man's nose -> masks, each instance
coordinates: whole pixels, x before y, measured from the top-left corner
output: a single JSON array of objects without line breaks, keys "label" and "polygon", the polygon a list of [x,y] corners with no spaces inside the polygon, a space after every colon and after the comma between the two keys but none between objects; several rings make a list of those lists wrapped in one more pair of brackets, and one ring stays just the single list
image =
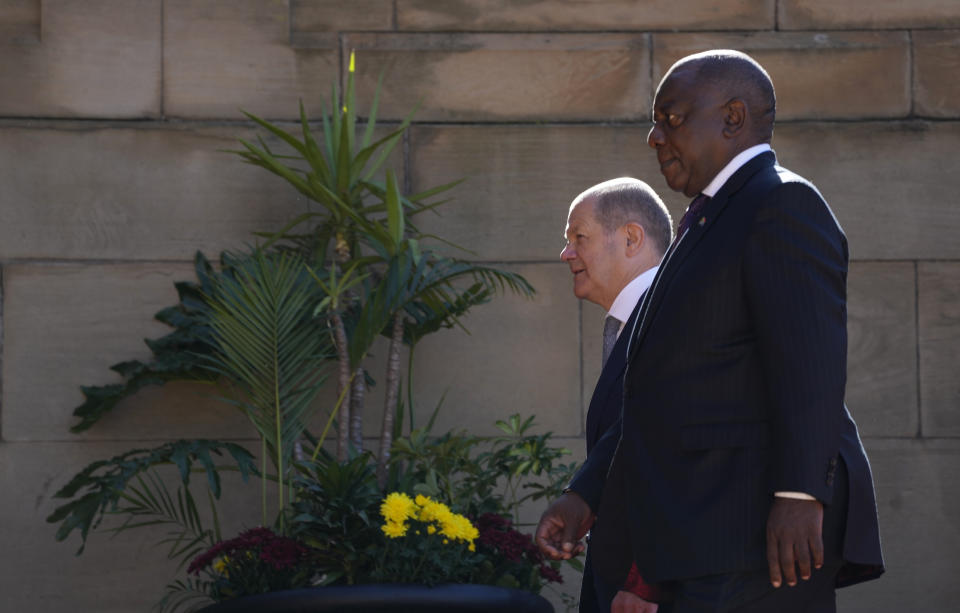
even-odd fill
[{"label": "man's nose", "polygon": [[648,134],[647,141],[649,146],[654,149],[658,146],[663,144],[663,133],[661,129],[655,124],[651,128]]},{"label": "man's nose", "polygon": [[568,261],[574,258],[576,254],[574,250],[570,244],[566,244],[561,252],[560,257],[562,261]]}]

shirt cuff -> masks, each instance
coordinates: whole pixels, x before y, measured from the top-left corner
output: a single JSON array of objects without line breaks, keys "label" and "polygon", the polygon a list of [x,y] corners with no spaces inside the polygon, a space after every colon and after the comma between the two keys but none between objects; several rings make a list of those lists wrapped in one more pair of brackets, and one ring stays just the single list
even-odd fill
[{"label": "shirt cuff", "polygon": [[804,500],[815,500],[817,499],[813,496],[803,492],[795,492],[787,491],[781,492],[779,491],[774,493],[776,497],[797,499]]}]

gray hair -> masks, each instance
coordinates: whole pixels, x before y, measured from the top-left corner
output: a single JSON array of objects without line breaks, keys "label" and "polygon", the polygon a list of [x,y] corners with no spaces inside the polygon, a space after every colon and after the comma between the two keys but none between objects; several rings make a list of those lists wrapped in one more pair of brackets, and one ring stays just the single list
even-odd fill
[{"label": "gray hair", "polygon": [[594,203],[594,215],[606,234],[609,234],[627,223],[634,222],[642,226],[645,232],[661,255],[665,252],[672,239],[672,223],[670,215],[662,200],[651,187],[644,182],[631,177],[622,177],[603,182],[592,187],[577,196],[576,203],[590,198]]}]

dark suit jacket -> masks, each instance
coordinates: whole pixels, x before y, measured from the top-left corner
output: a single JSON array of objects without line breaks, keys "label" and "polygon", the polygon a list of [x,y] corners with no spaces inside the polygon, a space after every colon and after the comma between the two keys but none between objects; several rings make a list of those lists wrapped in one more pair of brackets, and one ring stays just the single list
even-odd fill
[{"label": "dark suit jacket", "polygon": [[819,192],[806,180],[776,165],[773,153],[764,153],[748,162],[728,180],[664,261],[641,307],[640,321],[630,342],[619,445],[600,440],[571,485],[598,513],[591,544],[604,550],[593,566],[604,582],[623,582],[632,556],[645,579],[656,582],[765,568],[765,526],[774,491],[805,491],[829,505],[833,498],[834,473],[841,457],[849,472],[849,505],[842,555],[847,564],[837,584],[853,583],[883,572],[871,471],[855,426],[844,404],[846,369],[846,281],[848,254],[845,236]]},{"label": "dark suit jacket", "polygon": [[[586,448],[588,456],[596,450],[609,461],[619,440],[621,411],[623,395],[623,378],[626,367],[627,350],[629,343],[629,337],[643,299],[642,295],[627,321],[602,370],[589,404],[586,422]],[[605,553],[591,543],[587,553],[584,569],[581,593],[580,613],[590,613],[603,610],[598,601],[599,597],[594,585],[593,564],[594,557]],[[581,474],[581,479],[588,478],[593,482],[597,490],[601,489],[606,477],[606,467],[598,465],[600,472],[587,477]]]}]

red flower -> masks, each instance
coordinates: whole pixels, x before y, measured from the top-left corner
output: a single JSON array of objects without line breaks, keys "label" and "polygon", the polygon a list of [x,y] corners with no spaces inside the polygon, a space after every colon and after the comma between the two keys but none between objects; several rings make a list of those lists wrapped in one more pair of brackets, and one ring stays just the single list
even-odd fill
[{"label": "red flower", "polygon": [[509,519],[494,513],[486,513],[477,518],[476,525],[479,531],[478,543],[497,552],[509,561],[519,563],[526,563],[539,568],[540,575],[545,579],[552,582],[562,583],[562,578],[558,572],[544,561],[543,557],[530,536],[516,530]]},{"label": "red flower", "polygon": [[234,554],[238,552],[249,552],[258,554],[259,559],[269,564],[278,570],[294,568],[303,558],[307,553],[307,549],[296,540],[286,537],[278,536],[269,529],[264,527],[258,527],[241,532],[237,537],[216,544],[208,550],[194,559],[188,567],[188,573],[196,574],[213,563],[217,558]]}]

